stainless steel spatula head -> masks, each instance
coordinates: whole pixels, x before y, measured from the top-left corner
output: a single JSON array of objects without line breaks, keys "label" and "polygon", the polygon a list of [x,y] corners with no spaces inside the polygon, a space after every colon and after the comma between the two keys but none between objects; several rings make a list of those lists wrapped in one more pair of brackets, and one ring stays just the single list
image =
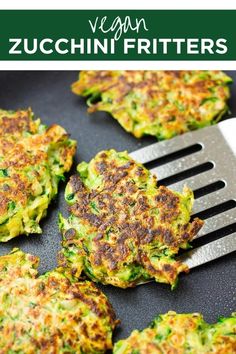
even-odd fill
[{"label": "stainless steel spatula head", "polygon": [[183,254],[180,258],[183,261],[191,268],[208,262],[230,253],[236,250],[236,117],[222,122],[217,125],[201,129],[193,132],[187,133],[167,141],[159,142],[131,153],[131,155],[135,160],[144,164],[152,173],[157,174],[159,185],[163,184],[176,191],[182,191],[185,184],[194,191],[195,199],[193,210],[194,215],[204,219],[205,223],[197,237],[204,245],[193,249]]}]

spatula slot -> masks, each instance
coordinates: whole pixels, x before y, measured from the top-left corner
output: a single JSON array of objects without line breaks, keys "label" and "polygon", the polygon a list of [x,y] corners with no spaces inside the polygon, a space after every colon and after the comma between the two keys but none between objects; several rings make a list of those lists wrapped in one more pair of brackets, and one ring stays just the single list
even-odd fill
[{"label": "spatula slot", "polygon": [[226,183],[224,181],[220,180],[215,182],[198,189],[194,190],[194,195],[195,199],[197,199],[203,196],[217,191],[224,188],[226,185]]},{"label": "spatula slot", "polygon": [[224,238],[226,236],[234,233],[235,231],[236,233],[236,223],[232,223],[232,224],[217,230],[204,235],[204,237],[197,238],[192,241],[191,244],[194,247],[192,248],[198,247],[215,240],[220,238]]},{"label": "spatula slot", "polygon": [[163,156],[146,163],[147,164],[144,164],[147,169],[151,169],[155,167],[157,167],[178,159],[192,154],[202,150],[203,148],[203,146],[199,143],[192,145],[182,149],[169,154]]},{"label": "spatula slot", "polygon": [[192,218],[198,217],[204,220],[214,216],[215,215],[222,213],[228,210],[232,209],[236,207],[236,201],[234,200],[230,200],[223,203],[217,205],[205,210],[200,212],[193,215],[192,214]]},{"label": "spatula slot", "polygon": [[205,172],[214,168],[214,166],[213,162],[207,162],[197,166],[183,171],[177,174],[161,179],[158,184],[167,186],[183,180],[190,177],[195,176],[201,173]]}]

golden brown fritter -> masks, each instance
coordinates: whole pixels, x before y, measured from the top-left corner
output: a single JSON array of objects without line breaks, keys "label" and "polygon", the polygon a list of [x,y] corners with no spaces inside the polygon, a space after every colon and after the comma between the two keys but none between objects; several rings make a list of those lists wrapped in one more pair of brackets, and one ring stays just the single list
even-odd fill
[{"label": "golden brown fritter", "polygon": [[77,166],[78,175],[71,176],[65,192],[65,198],[68,204],[71,215],[68,220],[60,218],[60,226],[63,236],[63,248],[60,254],[60,264],[75,277],[80,277],[82,272],[94,281],[125,288],[133,286],[147,279],[154,278],[158,282],[169,283],[174,287],[179,273],[188,270],[187,266],[176,260],[175,257],[180,248],[186,248],[202,226],[202,221],[196,218],[190,223],[190,215],[193,202],[193,193],[186,187],[182,194],[172,191],[163,186],[157,187],[155,177],[145,168],[140,164],[136,162],[125,152],[118,152],[111,150],[101,152],[88,163],[83,162]]},{"label": "golden brown fritter", "polygon": [[117,322],[112,308],[105,295],[89,281],[77,282],[72,282],[68,279],[58,270],[51,271],[41,276],[37,276],[38,258],[25,253],[15,248],[10,254],[0,257],[0,354],[13,353],[36,354],[56,354],[67,353],[82,354],[87,353],[101,354],[112,348],[112,333]]},{"label": "golden brown fritter", "polygon": [[179,134],[216,123],[228,109],[227,106],[227,100],[231,94],[227,85],[232,82],[231,78],[221,71],[80,71],[79,80],[72,85],[72,91],[76,94],[83,96],[88,97],[89,112],[100,111],[105,111],[110,113],[121,125],[125,130],[132,133],[135,137],[139,138],[145,135],[152,135],[156,137],[160,140],[167,139]]},{"label": "golden brown fritter", "polygon": [[134,330],[128,338],[120,341],[115,344],[113,352],[115,354],[188,354],[231,354],[236,353],[236,319],[235,314],[228,318],[222,318],[215,324],[207,324],[199,313],[191,314],[177,314],[174,312],[168,312],[167,314],[156,317],[150,326],[142,331]]},{"label": "golden brown fritter", "polygon": [[15,112],[0,110],[0,241],[6,241],[21,234],[37,233],[41,233],[39,222],[46,214],[48,206],[54,196],[57,194],[59,181],[64,178],[64,173],[70,170],[76,147],[75,141],[69,139],[65,130],[60,125],[53,125],[48,128],[40,123],[40,119],[34,120],[32,111],[29,109],[24,111],[20,110]]}]

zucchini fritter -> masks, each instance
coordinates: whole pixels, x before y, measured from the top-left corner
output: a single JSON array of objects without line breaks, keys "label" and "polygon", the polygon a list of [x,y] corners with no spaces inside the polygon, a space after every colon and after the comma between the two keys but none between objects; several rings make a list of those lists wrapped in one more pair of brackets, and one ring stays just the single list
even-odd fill
[{"label": "zucchini fritter", "polygon": [[125,130],[132,133],[135,137],[139,138],[145,135],[154,135],[158,140],[167,139],[179,134],[216,123],[228,109],[226,102],[230,95],[229,87],[226,85],[232,82],[231,78],[221,71],[81,71],[79,80],[72,85],[72,91],[76,94],[84,96],[89,96],[87,102],[89,106],[89,112],[100,111],[105,111],[110,113],[121,125]]},{"label": "zucchini fritter", "polygon": [[77,354],[81,353],[103,353],[112,348],[112,333],[117,322],[112,308],[105,295],[95,287],[93,283],[88,281],[73,283],[56,269],[36,278],[37,272],[38,258],[15,249],[10,254],[0,257],[0,353],[48,354],[71,353]]},{"label": "zucchini fritter", "polygon": [[88,163],[83,162],[77,166],[78,174],[71,177],[65,192],[65,198],[70,207],[71,216],[67,220],[60,216],[60,228],[63,235],[62,250],[59,256],[59,264],[64,267],[75,277],[79,277],[83,271],[93,281],[125,288],[134,286],[146,279],[155,278],[156,282],[170,283],[174,288],[179,272],[188,271],[187,266],[176,260],[175,256],[181,248],[186,248],[202,226],[202,221],[196,218],[190,223],[190,215],[193,202],[193,193],[188,188],[184,189],[183,194],[171,191],[164,186],[156,187],[156,178],[145,168],[131,159],[127,153],[111,150],[101,152]]},{"label": "zucchini fritter", "polygon": [[40,119],[34,120],[32,111],[29,109],[24,111],[20,110],[15,112],[0,110],[0,241],[7,241],[21,234],[37,233],[41,233],[39,222],[46,214],[48,206],[54,196],[57,194],[59,181],[64,178],[63,174],[69,170],[72,164],[72,160],[76,147],[75,141],[69,139],[65,130],[60,125],[53,125],[48,128],[40,123]]},{"label": "zucchini fritter", "polygon": [[113,352],[115,354],[168,354],[207,354],[211,353],[218,354],[231,354],[236,353],[236,319],[235,314],[228,318],[222,318],[215,324],[207,324],[200,314],[177,314],[174,312],[168,312],[167,314],[156,317],[150,326],[142,331],[134,330],[129,337],[116,343]]}]

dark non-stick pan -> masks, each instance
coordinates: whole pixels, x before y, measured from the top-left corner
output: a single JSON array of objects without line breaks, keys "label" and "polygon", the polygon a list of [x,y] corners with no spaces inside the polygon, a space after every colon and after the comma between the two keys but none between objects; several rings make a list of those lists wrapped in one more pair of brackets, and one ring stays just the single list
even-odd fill
[{"label": "dark non-stick pan", "polygon": [[[76,96],[70,91],[70,86],[77,78],[78,73],[69,71],[5,72],[1,71],[0,76],[0,109],[14,109],[31,107],[35,114],[40,117],[45,124],[59,123],[70,133],[72,138],[78,140],[78,149],[73,170],[78,162],[83,160],[88,161],[100,150],[111,148],[132,151],[157,141],[153,138],[149,137],[138,140],[123,130],[116,121],[104,112],[98,112],[88,116],[85,100]],[[193,270],[190,274],[181,276],[177,290],[171,291],[169,286],[155,283],[151,283],[134,288],[124,290],[109,286],[101,286],[109,298],[121,322],[120,326],[116,332],[115,339],[127,336],[135,328],[142,328],[148,325],[156,314],[174,310],[178,312],[201,312],[207,321],[214,321],[221,315],[227,316],[236,309],[236,261],[235,253]],[[66,205],[63,197],[65,185],[61,184],[59,196],[49,207],[48,215],[41,223],[43,230],[43,235],[20,236],[5,244],[0,244],[0,255],[7,253],[14,247],[18,247],[27,252],[37,255],[41,258],[40,273],[44,272],[53,268],[57,263],[57,254],[60,247],[61,238],[57,225],[57,216],[59,211],[67,216]],[[235,81],[231,87],[230,112],[225,118],[236,116],[236,72],[227,72]]]}]

